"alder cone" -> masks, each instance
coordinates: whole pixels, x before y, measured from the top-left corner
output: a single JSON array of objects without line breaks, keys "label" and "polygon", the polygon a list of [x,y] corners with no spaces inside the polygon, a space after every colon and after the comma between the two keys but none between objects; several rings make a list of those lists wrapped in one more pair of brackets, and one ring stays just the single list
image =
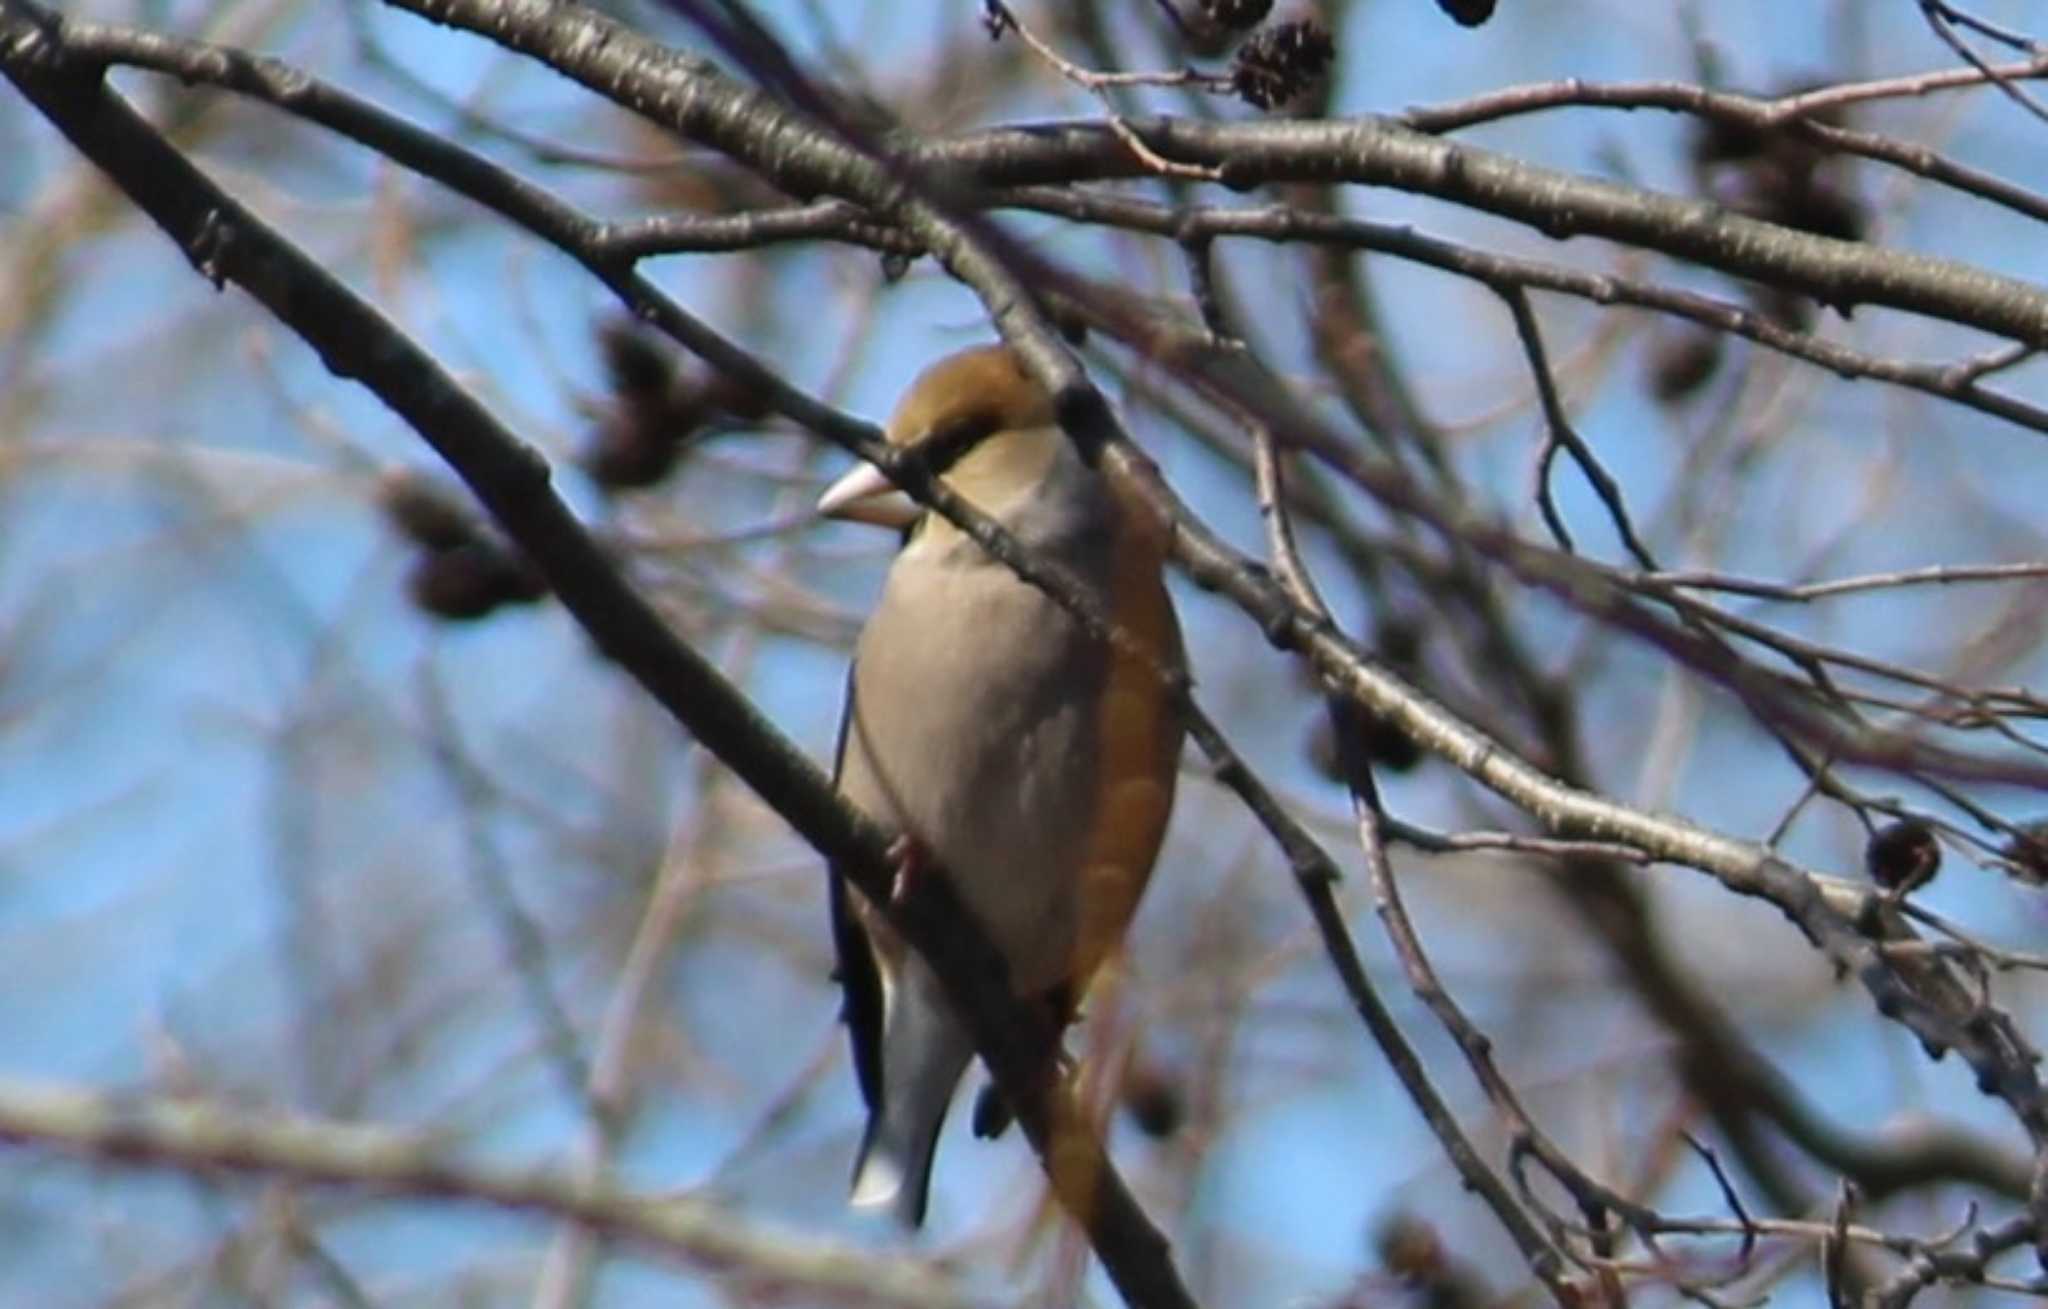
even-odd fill
[{"label": "alder cone", "polygon": [[1484,24],[1493,14],[1496,0],[1438,0],[1439,7],[1455,21],[1463,26],[1474,27]]}]

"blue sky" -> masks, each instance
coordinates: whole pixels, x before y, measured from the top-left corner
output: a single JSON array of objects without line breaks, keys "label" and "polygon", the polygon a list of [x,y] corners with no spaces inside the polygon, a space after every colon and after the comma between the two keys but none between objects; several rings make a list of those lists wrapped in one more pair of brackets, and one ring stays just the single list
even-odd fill
[{"label": "blue sky", "polygon": [[[795,843],[729,790],[702,816],[702,760],[547,607],[453,632],[422,623],[403,601],[404,556],[368,510],[371,469],[429,458],[397,421],[232,294],[215,295],[159,237],[131,226],[68,250],[60,309],[27,350],[37,403],[14,412],[0,558],[0,1048],[0,1074],[132,1088],[190,1073],[214,1091],[393,1122],[432,1122],[484,1088],[487,1110],[452,1113],[465,1147],[494,1158],[561,1157],[574,1131],[464,863],[468,839],[434,770],[423,695],[445,696],[465,749],[492,766],[489,836],[525,902],[566,942],[551,971],[590,1040],[648,875],[706,820],[726,824],[734,848],[696,903],[663,988],[679,1036],[655,1052],[625,1174],[648,1187],[715,1184],[758,1219],[885,1245],[895,1238],[843,1216],[835,1186],[858,1129],[851,1077],[835,1053],[816,872]],[[1151,1200],[1183,1205],[1186,1258],[1215,1304],[1293,1304],[1336,1293],[1361,1267],[1361,1232],[1398,1204],[1455,1229],[1503,1288],[1512,1256],[1447,1170],[1313,955],[1278,862],[1229,800],[1192,778],[1141,937],[1130,1019],[1187,1062],[1200,1024],[1168,1018],[1200,997],[1169,924],[1239,905],[1241,949],[1276,960],[1242,1035],[1227,1129],[1194,1174],[1123,1126],[1113,1144]],[[218,176],[342,269],[565,466],[602,382],[589,328],[610,310],[603,292],[554,255],[313,131],[242,110],[206,154]],[[2040,558],[2038,436],[1880,387],[1791,372],[1757,410],[1796,434],[1727,508],[1713,560],[1734,571],[1809,558],[1825,576],[1956,558]],[[1570,936],[1540,891],[1481,867],[1417,867],[1417,916],[1460,996],[1495,1030],[1552,1034],[1517,1072],[1559,1130],[1635,1139],[1656,1100],[1658,1038],[1584,956],[1547,954]],[[1751,1032],[1833,1114],[1866,1128],[1928,1109],[2014,1137],[1953,1062],[1934,1068],[1835,986],[1781,921],[1686,873],[1657,870],[1661,910],[1702,975],[1773,1014]],[[778,253],[767,275],[712,258],[663,260],[657,275],[692,307],[854,412],[876,417],[931,356],[989,334],[976,302],[925,263],[893,286],[857,255]],[[1508,1],[1486,29],[1454,30],[1428,3],[1381,0],[1343,25],[1339,110],[1386,113],[1518,82],[1693,77],[1676,11],[1619,0]],[[1605,785],[1746,836],[1767,832],[1793,791],[1790,770],[1719,702],[1672,683],[1640,651],[1618,644],[1594,704]],[[1537,432],[1509,319],[1484,289],[1381,260],[1372,277],[1396,324],[1393,345],[1440,422],[1473,425],[1459,455],[1502,510],[1536,531],[1525,489]],[[1700,19],[1739,87],[1775,86],[1820,68],[1872,77],[1948,63],[1911,5],[1833,6],[1722,0]],[[1307,812],[1342,819],[1297,749],[1314,705],[1236,612],[1190,591],[1181,599],[1207,704]],[[581,92],[470,39],[372,9],[372,26],[406,64],[518,129],[606,150],[635,149]],[[1472,141],[1560,167],[1684,190],[1680,118],[1572,111],[1474,131]],[[677,576],[679,611],[793,737],[823,756],[836,718],[842,655],[811,641],[741,636]],[[712,446],[677,484],[661,529],[737,528],[787,510],[838,464],[787,438]],[[337,1251],[394,1292],[539,1232],[530,1222],[372,1205],[335,1225]],[[1653,408],[1623,367],[1583,397],[1580,426],[1645,515],[1672,492],[1686,451],[1723,435]],[[2038,244],[2017,220],[1866,168],[1858,181],[1889,239],[2030,277]],[[1991,94],[1884,107],[1870,123],[2038,185],[2040,124]],[[720,555],[717,566],[760,599],[792,547],[819,609],[856,617],[879,583],[887,547],[845,528]],[[1021,1144],[980,1145],[956,1122],[942,1152],[929,1249],[946,1249],[1033,1193]],[[1936,594],[1773,618],[1898,655],[1936,649],[1973,600]],[[177,1181],[93,1178],[50,1164],[27,1201],[57,1213],[83,1188],[158,1220],[165,1255],[218,1216]],[[1612,255],[1385,190],[1355,193],[1354,212],[1479,244],[1600,266]],[[973,6],[873,3],[831,10],[848,44],[918,69]],[[308,999],[292,987],[309,921],[335,989],[391,1027],[349,1032],[330,1082],[303,1084]],[[439,111],[351,61],[337,9],[282,24],[257,43],[437,122]],[[1257,515],[1203,454],[1139,424],[1184,495],[1236,542],[1257,549]],[[1928,902],[1999,937],[2038,932],[2037,901],[1967,868],[1930,891]],[[1382,983],[1475,1130],[1488,1124],[1452,1053],[1399,985],[1356,885],[1354,918]],[[1873,348],[1938,359],[1982,347],[1959,332],[1868,310],[1828,330]],[[448,1016],[417,1065],[350,1099],[346,1066],[440,1005]],[[1389,787],[1402,813],[1435,824],[1476,821],[1471,793],[1427,769]],[[1261,320],[1284,324],[1301,300],[1285,257],[1230,251]],[[635,203],[619,182],[478,144],[603,212]],[[1787,850],[1839,872],[1855,867],[1856,833],[1832,817],[1795,826]],[[0,127],[43,181],[74,167],[53,135],[0,101]],[[1129,246],[1081,235],[1056,247],[1084,266],[1172,290]],[[1593,352],[1601,319],[1583,305],[1541,300],[1555,358]],[[673,1303],[677,1280],[630,1262],[605,1282],[603,1304]],[[1661,724],[1696,711],[1706,726],[1661,781],[1638,768]],[[1004,117],[1092,115],[1086,99],[1040,74]],[[1615,558],[1592,498],[1566,474],[1561,502],[1592,550]],[[54,1278],[95,1267],[63,1220],[36,1252]],[[734,1158],[767,1098],[786,1093],[796,1108],[763,1146]],[[408,986],[380,999],[378,948],[408,940]],[[1702,1173],[1666,1196],[1707,1211],[1717,1199]],[[566,466],[564,492],[599,521],[604,501]],[[762,6],[801,43],[808,6]],[[1866,512],[1919,494],[1945,513]],[[1659,275],[1724,291],[1711,276],[1659,267]],[[1535,629],[1576,640],[1558,615]]]}]

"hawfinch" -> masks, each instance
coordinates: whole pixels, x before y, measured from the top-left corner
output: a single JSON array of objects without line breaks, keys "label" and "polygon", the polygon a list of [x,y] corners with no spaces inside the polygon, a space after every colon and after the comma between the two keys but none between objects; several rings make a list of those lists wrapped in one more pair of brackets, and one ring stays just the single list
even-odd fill
[{"label": "hawfinch", "polygon": [[[865,812],[904,833],[905,874],[924,864],[941,869],[1008,964],[1015,993],[1067,1022],[1093,974],[1122,939],[1156,859],[1171,807],[1184,728],[1156,669],[1088,634],[1068,612],[937,514],[925,514],[865,463],[825,492],[818,507],[831,515],[910,529],[857,645],[835,766],[838,789]],[[1166,533],[1118,481],[1088,466],[1057,424],[1051,399],[1004,346],[952,354],[920,374],[888,423],[887,440],[904,448],[931,442],[945,484],[1032,550],[1064,564],[1114,622],[1170,669],[1182,667],[1181,634],[1163,581]],[[910,1227],[923,1221],[936,1139],[974,1045],[932,971],[840,875],[831,877],[832,918],[854,1064],[870,1117],[855,1165],[850,1199],[856,1207],[889,1210]]]}]

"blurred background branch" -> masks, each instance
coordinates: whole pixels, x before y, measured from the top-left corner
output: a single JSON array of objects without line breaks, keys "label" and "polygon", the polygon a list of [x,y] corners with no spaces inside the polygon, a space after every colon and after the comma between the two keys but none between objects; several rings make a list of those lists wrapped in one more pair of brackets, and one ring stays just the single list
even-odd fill
[{"label": "blurred background branch", "polygon": [[[88,1302],[1075,1303],[1114,1295],[1015,1143],[949,1146],[922,1254],[841,1211],[858,1105],[836,1038],[818,859],[749,789],[654,710],[613,627],[631,595],[816,758],[828,748],[844,657],[887,552],[814,523],[810,498],[918,365],[1000,331],[1056,389],[1070,432],[1147,479],[1178,531],[1203,724],[1160,881],[1070,1044],[1084,1112],[1201,1304],[1705,1301],[1907,1305],[2041,1289],[2048,1114],[2036,1073],[2042,832],[2042,293],[2034,283],[2037,33],[1988,6],[1480,4],[1089,0],[1081,5],[371,2],[97,0],[56,17],[0,0],[0,67],[76,95],[104,72],[199,183],[230,196],[183,214],[190,263],[273,304],[207,295],[27,99],[1,100],[0,395],[0,987],[0,1072],[75,1088],[5,1090],[7,1290],[64,1284]],[[427,352],[382,391],[428,435],[464,406],[527,445],[474,505],[400,420],[327,376],[390,369],[389,340],[315,307],[305,273],[237,247],[236,202]],[[521,515],[543,473],[559,491],[553,528]]]}]

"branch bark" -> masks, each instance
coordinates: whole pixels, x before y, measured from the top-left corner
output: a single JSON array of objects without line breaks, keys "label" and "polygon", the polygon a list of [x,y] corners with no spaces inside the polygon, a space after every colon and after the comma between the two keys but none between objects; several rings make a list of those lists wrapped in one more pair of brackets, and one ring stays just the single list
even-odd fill
[{"label": "branch bark", "polygon": [[[362,383],[409,423],[466,482],[502,528],[529,555],[598,646],[821,853],[835,860],[876,904],[890,905],[889,834],[839,799],[826,777],[702,657],[672,634],[552,490],[546,460],[507,429],[397,327],[203,175],[103,83],[101,66],[70,56],[56,17],[18,0],[0,2],[0,70],[33,105],[162,228],[215,286],[237,283],[315,349],[334,374]],[[1011,997],[1003,963],[939,877],[930,893],[890,909],[892,921],[935,967],[965,1012],[981,1053],[1041,1158],[1060,1201],[1088,1233],[1112,1280],[1131,1305],[1173,1309],[1194,1304],[1172,1263],[1169,1245],[1131,1198],[1067,1084],[1054,1082],[1056,1034],[1045,1016]]]}]

